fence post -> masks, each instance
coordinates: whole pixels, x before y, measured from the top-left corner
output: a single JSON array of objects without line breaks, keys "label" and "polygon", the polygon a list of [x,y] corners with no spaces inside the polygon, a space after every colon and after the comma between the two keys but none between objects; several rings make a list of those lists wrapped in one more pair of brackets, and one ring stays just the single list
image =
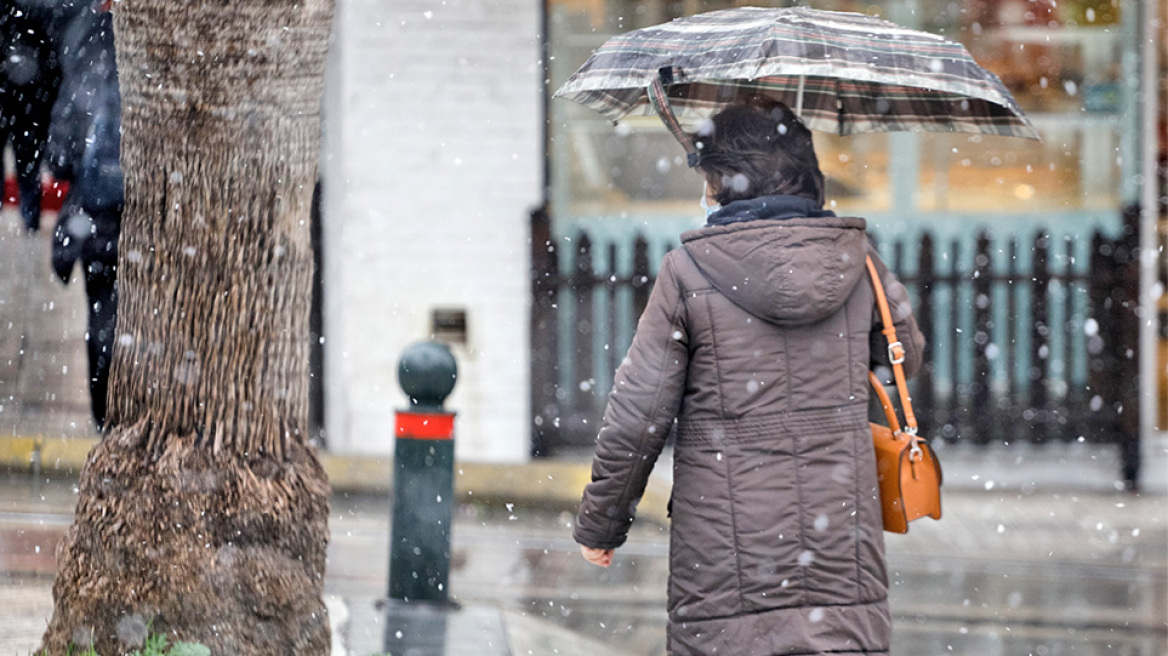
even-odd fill
[{"label": "fence post", "polygon": [[1092,395],[1090,407],[1095,410],[1093,424],[1097,431],[1116,443],[1120,451],[1123,482],[1131,490],[1138,485],[1140,461],[1139,442],[1135,416],[1137,408],[1124,402],[1137,399],[1134,349],[1138,326],[1134,313],[1138,299],[1132,294],[1130,271],[1137,268],[1132,256],[1130,235],[1112,242],[1096,232],[1092,242],[1090,298],[1092,315],[1098,326],[1097,333],[1088,339],[1089,383]]},{"label": "fence post", "polygon": [[631,282],[633,290],[633,319],[635,323],[643,313],[647,305],[652,286],[650,276],[650,265],[648,251],[648,244],[644,236],[639,234],[634,242],[633,253],[633,265]]},{"label": "fence post", "polygon": [[593,269],[591,240],[586,233],[581,233],[578,239],[578,248],[571,285],[576,296],[574,361],[575,387],[572,391],[574,398],[573,408],[579,413],[587,414],[591,407],[592,389],[595,385],[593,359],[593,336],[595,329],[594,289],[597,284]]},{"label": "fence post", "polygon": [[[610,384],[624,354],[618,353],[618,294],[619,282],[618,249],[616,243],[611,243],[608,250],[609,257],[608,274],[605,278],[603,285],[607,295],[607,326],[606,343],[604,347],[604,361],[606,369],[602,374],[606,379],[605,386]],[[597,379],[597,386],[601,381]]]},{"label": "fence post", "polygon": [[1065,241],[1066,264],[1063,277],[1065,290],[1064,301],[1064,319],[1063,334],[1065,335],[1063,359],[1065,363],[1063,373],[1066,392],[1059,404],[1064,427],[1063,432],[1064,440],[1069,441],[1078,436],[1086,436],[1087,432],[1084,409],[1087,407],[1083,389],[1076,378],[1075,361],[1077,346],[1084,337],[1082,323],[1076,324],[1075,319],[1077,288],[1084,280],[1084,276],[1076,269],[1075,240],[1068,237]]},{"label": "fence post", "polygon": [[1048,436],[1048,406],[1049,400],[1046,385],[1048,375],[1050,351],[1049,342],[1049,327],[1048,294],[1050,279],[1048,260],[1049,236],[1043,231],[1039,231],[1034,239],[1031,292],[1031,314],[1032,322],[1031,345],[1031,356],[1029,372],[1029,402],[1031,417],[1032,440],[1036,443],[1046,442]]},{"label": "fence post", "polygon": [[989,442],[993,424],[991,403],[989,369],[989,360],[987,352],[992,326],[990,309],[992,269],[988,232],[982,231],[978,235],[974,260],[973,282],[974,302],[973,369],[971,383],[972,409],[975,444],[985,444]]},{"label": "fence post", "polygon": [[926,232],[921,239],[918,263],[917,278],[919,297],[919,306],[917,310],[918,325],[926,340],[924,362],[917,377],[918,389],[914,397],[917,402],[917,414],[922,435],[929,436],[936,423],[936,397],[934,387],[934,367],[933,360],[935,333],[933,288],[935,283],[933,240],[931,234]]},{"label": "fence post", "polygon": [[530,321],[531,337],[531,398],[533,419],[531,445],[532,456],[544,456],[550,454],[550,443],[554,441],[555,420],[560,414],[557,397],[559,346],[558,323],[558,295],[560,280],[557,248],[550,231],[550,219],[546,207],[539,207],[531,212],[531,285],[532,301]]},{"label": "fence post", "polygon": [[1020,334],[1018,304],[1022,278],[1018,271],[1018,237],[1011,237],[1008,246],[1007,287],[1007,323],[1004,333],[1007,337],[1005,366],[1007,373],[1007,388],[1006,397],[1008,406],[1004,413],[1010,428],[1008,432],[1010,439],[1017,438],[1021,408],[1019,400],[1020,389],[1018,371],[1018,342]]},{"label": "fence post", "polygon": [[946,280],[950,287],[949,319],[949,335],[947,341],[949,345],[950,387],[947,405],[947,421],[954,429],[955,439],[961,439],[962,432],[967,425],[968,408],[963,397],[960,372],[961,354],[960,344],[962,335],[959,331],[961,324],[960,304],[961,286],[961,275],[959,270],[960,242],[954,240],[950,246],[950,265]]},{"label": "fence post", "polygon": [[[1112,311],[1116,313],[1118,330],[1113,337],[1115,343],[1114,356],[1119,362],[1119,384],[1115,389],[1116,399],[1122,409],[1117,418],[1123,484],[1127,490],[1137,490],[1141,465],[1140,420],[1140,358],[1156,358],[1155,352],[1140,353],[1141,320],[1140,296],[1139,227],[1141,208],[1137,204],[1125,206],[1122,216],[1123,230],[1114,247],[1114,253],[1117,283],[1112,289]],[[1151,312],[1155,308],[1146,308]]]},{"label": "fence post", "polygon": [[1088,337],[1087,346],[1088,368],[1088,406],[1092,411],[1090,424],[1092,432],[1098,435],[1106,435],[1111,439],[1115,439],[1114,405],[1110,402],[1111,392],[1118,383],[1118,361],[1107,353],[1109,337],[1117,334],[1118,330],[1111,306],[1111,290],[1116,282],[1113,257],[1113,245],[1097,230],[1093,235],[1090,262],[1092,275],[1089,287],[1089,313],[1095,324],[1095,330]]}]

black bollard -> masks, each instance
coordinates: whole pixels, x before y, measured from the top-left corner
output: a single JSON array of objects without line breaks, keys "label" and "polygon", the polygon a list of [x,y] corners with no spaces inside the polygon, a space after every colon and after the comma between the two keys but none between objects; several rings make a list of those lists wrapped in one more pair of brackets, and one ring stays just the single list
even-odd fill
[{"label": "black bollard", "polygon": [[410,399],[410,409],[396,412],[393,509],[391,533],[389,595],[391,601],[448,604],[448,585],[450,565],[450,527],[452,519],[454,442],[453,437],[454,414],[443,410],[443,402],[454,388],[457,372],[456,361],[447,346],[434,342],[423,342],[407,347],[399,363],[399,383]]}]

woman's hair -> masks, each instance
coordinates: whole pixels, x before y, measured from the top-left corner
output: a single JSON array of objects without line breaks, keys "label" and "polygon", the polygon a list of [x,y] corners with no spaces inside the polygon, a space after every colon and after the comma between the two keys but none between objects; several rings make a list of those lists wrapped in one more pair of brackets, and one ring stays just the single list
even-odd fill
[{"label": "woman's hair", "polygon": [[814,150],[811,132],[786,105],[768,98],[758,98],[743,104],[732,105],[717,114],[699,129],[694,139],[699,155],[697,167],[716,191],[715,197],[722,206],[734,201],[779,194],[800,196],[823,203],[824,179]]}]

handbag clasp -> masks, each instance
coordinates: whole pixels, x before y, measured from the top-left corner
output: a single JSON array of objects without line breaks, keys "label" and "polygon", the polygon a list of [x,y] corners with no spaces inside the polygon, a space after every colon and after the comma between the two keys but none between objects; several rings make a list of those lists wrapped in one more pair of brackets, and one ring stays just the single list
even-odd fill
[{"label": "handbag clasp", "polygon": [[916,427],[908,427],[904,430],[909,436],[911,444],[909,454],[910,458],[910,462],[919,462],[923,460],[923,451],[920,445],[921,438],[917,436],[917,431]]}]

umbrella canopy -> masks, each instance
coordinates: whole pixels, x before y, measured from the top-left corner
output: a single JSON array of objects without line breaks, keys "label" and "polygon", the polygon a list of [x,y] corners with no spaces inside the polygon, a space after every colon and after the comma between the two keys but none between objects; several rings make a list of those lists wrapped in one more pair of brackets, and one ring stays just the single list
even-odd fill
[{"label": "umbrella canopy", "polygon": [[692,154],[683,131],[693,132],[702,121],[728,105],[754,95],[767,95],[794,108],[809,128],[844,135],[868,132],[909,131],[965,132],[1039,139],[1037,133],[997,76],[978,65],[963,45],[939,36],[861,14],[818,10],[802,7],[779,9],[746,7],[705,13],[609,38],[554,94],[593,108],[614,121],[632,115],[651,115],[656,111]]}]

